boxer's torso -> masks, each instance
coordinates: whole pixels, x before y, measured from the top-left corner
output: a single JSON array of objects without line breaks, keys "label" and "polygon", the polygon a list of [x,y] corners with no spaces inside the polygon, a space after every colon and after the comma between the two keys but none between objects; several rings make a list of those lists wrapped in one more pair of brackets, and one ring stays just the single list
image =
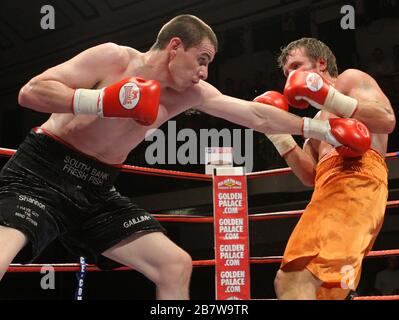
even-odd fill
[{"label": "boxer's torso", "polygon": [[[149,130],[158,127],[169,119],[197,104],[199,97],[199,88],[200,84],[190,88],[184,92],[177,92],[167,88],[161,89],[161,101],[157,120],[150,126],[142,126],[132,119],[128,118],[100,118],[93,116],[75,116],[72,114],[52,114],[48,120],[41,126],[43,128],[67,142],[83,153],[94,157],[103,162],[111,164],[123,163],[130,151],[136,147],[145,137]],[[125,48],[128,50],[131,57],[129,65],[122,70],[117,70],[97,84],[96,88],[101,88],[116,82],[127,77],[140,76],[139,72],[136,71],[144,54],[130,48]]]}]

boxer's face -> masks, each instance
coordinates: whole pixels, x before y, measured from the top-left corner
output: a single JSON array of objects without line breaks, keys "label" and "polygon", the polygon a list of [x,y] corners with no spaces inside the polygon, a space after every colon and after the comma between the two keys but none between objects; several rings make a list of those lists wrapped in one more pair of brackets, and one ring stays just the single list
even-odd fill
[{"label": "boxer's face", "polygon": [[208,67],[214,58],[215,54],[215,48],[208,39],[204,39],[198,46],[187,49],[185,49],[182,43],[173,52],[169,65],[169,69],[172,80],[172,87],[178,91],[184,91],[198,83],[201,80],[205,80],[208,76]]},{"label": "boxer's face", "polygon": [[283,71],[285,76],[287,77],[291,71],[295,70],[310,71],[314,72],[323,73],[319,65],[320,62],[316,62],[308,56],[303,48],[296,48],[291,51],[287,57],[287,60],[283,67]]}]

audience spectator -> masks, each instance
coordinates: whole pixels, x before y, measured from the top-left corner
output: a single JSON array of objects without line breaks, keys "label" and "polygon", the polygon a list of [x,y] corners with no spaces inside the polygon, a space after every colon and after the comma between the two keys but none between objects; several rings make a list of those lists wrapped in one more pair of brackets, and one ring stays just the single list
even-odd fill
[{"label": "audience spectator", "polygon": [[284,13],[282,16],[282,21],[281,28],[284,33],[284,34],[287,38],[287,33],[291,34],[291,35],[295,34],[297,27],[296,29],[295,16],[296,16],[294,12],[290,11],[292,12]]},{"label": "audience spectator", "polygon": [[361,70],[362,69],[360,56],[358,52],[357,51],[353,51],[351,55],[351,66],[349,67]]},{"label": "audience spectator", "polygon": [[381,76],[377,78],[376,79],[382,91],[386,94],[389,99],[391,99],[394,94],[394,80],[392,75],[387,75],[385,76]]},{"label": "audience spectator", "polygon": [[254,98],[265,92],[266,85],[266,81],[264,79],[264,73],[261,71],[259,70],[255,72],[253,78],[253,84],[251,88],[250,89],[250,95]]},{"label": "audience spectator", "polygon": [[390,96],[389,97],[393,104],[395,105],[399,105],[399,72],[393,76],[392,83],[392,95]]},{"label": "audience spectator", "polygon": [[238,92],[236,92],[233,96],[243,99],[247,100],[251,100],[256,96],[252,96],[251,92],[250,91],[248,81],[244,79],[243,79],[239,81]]},{"label": "audience spectator", "polygon": [[376,294],[381,295],[392,295],[399,294],[399,261],[397,256],[391,256],[386,259],[387,265],[385,269],[377,273],[374,286],[375,288]]},{"label": "audience spectator", "polygon": [[381,17],[396,17],[398,16],[394,14],[396,13],[397,15],[398,9],[398,4],[397,0],[382,0],[378,1],[374,1],[377,2],[379,5],[379,12]]},{"label": "audience spectator", "polygon": [[394,46],[392,50],[393,56],[393,66],[394,72],[399,72],[399,44],[398,44]]},{"label": "audience spectator", "polygon": [[225,79],[224,85],[224,89],[223,93],[230,96],[235,96],[237,93],[237,91],[234,79],[230,77],[229,77]]},{"label": "audience spectator", "polygon": [[278,70],[274,70],[276,71],[272,71],[269,75],[270,81],[270,89],[268,90],[273,90],[281,92],[283,92],[286,80],[282,75],[282,74],[283,73]]},{"label": "audience spectator", "polygon": [[381,48],[378,47],[373,50],[372,58],[368,65],[367,71],[372,77],[377,78],[387,75],[391,74],[393,70],[392,65],[386,58],[384,52]]}]

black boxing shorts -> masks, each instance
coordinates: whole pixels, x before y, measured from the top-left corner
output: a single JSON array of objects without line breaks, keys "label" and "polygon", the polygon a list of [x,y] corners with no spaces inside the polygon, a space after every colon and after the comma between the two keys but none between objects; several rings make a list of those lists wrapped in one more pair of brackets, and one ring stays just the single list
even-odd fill
[{"label": "black boxing shorts", "polygon": [[17,151],[0,172],[0,224],[19,230],[25,234],[29,240],[27,256],[23,260],[24,264],[33,261],[51,241],[57,238],[74,254],[85,257],[102,268],[109,269],[119,266],[100,254],[133,234],[145,231],[152,232],[165,232],[165,230],[149,213],[133,204],[131,199],[123,196],[114,189],[113,184],[119,172],[119,167],[102,163],[79,152],[58,138],[37,128],[30,132]]}]

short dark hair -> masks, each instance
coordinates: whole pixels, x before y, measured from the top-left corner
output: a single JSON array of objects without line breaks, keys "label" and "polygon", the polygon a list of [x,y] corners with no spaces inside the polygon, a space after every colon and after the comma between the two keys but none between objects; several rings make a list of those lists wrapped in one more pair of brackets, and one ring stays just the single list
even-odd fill
[{"label": "short dark hair", "polygon": [[327,64],[327,70],[331,76],[336,77],[338,76],[338,70],[335,56],[327,45],[321,41],[317,39],[313,38],[301,38],[290,43],[285,47],[281,48],[281,52],[278,58],[278,64],[280,68],[283,68],[288,59],[288,55],[295,49],[303,48],[308,56],[315,61],[320,58],[325,59]]},{"label": "short dark hair", "polygon": [[179,15],[172,19],[163,26],[159,32],[156,40],[151,49],[156,49],[160,50],[165,48],[169,42],[173,37],[177,37],[181,39],[185,48],[188,49],[199,45],[203,40],[205,38],[209,39],[217,52],[218,46],[218,40],[212,28],[196,16],[184,14],[186,15]]}]

